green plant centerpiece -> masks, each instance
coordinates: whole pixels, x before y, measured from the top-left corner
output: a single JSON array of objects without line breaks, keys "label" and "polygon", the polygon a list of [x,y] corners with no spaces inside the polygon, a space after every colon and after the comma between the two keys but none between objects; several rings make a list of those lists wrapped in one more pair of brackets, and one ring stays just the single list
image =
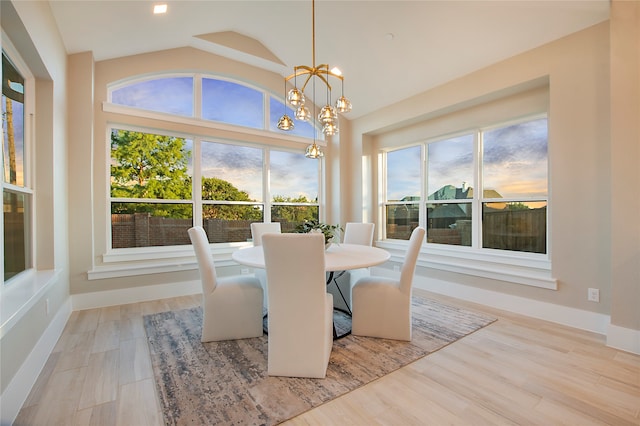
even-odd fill
[{"label": "green plant centerpiece", "polygon": [[334,241],[339,242],[340,234],[343,230],[339,224],[333,225],[328,224],[320,222],[316,220],[307,220],[301,224],[296,227],[296,232],[299,233],[314,233],[312,232],[321,233],[324,235],[325,242],[325,246],[327,246]]}]

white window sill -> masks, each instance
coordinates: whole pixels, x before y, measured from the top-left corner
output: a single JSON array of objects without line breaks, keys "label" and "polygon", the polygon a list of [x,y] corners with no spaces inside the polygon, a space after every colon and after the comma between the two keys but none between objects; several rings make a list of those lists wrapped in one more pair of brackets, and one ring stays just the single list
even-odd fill
[{"label": "white window sill", "polygon": [[[92,270],[88,271],[88,280],[124,277],[193,270],[199,268],[191,245],[184,246],[133,248],[112,250],[103,256],[103,264],[94,266]],[[231,266],[238,265],[231,258],[231,254],[239,248],[252,245],[250,243],[229,243],[212,245],[211,251],[216,267]]]},{"label": "white window sill", "polygon": [[[551,264],[546,255],[510,252],[495,250],[479,250],[466,247],[457,247],[426,245],[421,248],[417,263],[418,266],[492,279],[553,290],[557,290],[557,280],[551,276]],[[160,247],[113,250],[103,256],[103,264],[96,266],[88,272],[88,279],[92,280],[194,270],[198,267],[192,247],[188,245],[181,247]],[[251,243],[212,244],[211,251],[216,266],[238,266],[230,257],[234,250],[251,245]],[[376,241],[376,246],[391,252],[391,261],[402,262],[406,251],[407,242],[399,240]]]},{"label": "white window sill", "polygon": [[[553,290],[557,290],[557,280],[551,276],[551,263],[545,255],[512,252],[497,250],[480,250],[467,247],[433,245],[428,244],[422,246],[417,262],[418,266],[492,279]],[[402,262],[406,250],[407,242],[396,240],[377,241],[375,246],[388,250],[391,254],[391,261]]]},{"label": "white window sill", "polygon": [[58,279],[60,272],[55,270],[43,270],[41,271],[29,270],[17,276],[10,282],[4,284],[0,292],[0,338],[4,337],[9,330],[24,317],[29,310],[40,300],[41,295],[47,291]]}]

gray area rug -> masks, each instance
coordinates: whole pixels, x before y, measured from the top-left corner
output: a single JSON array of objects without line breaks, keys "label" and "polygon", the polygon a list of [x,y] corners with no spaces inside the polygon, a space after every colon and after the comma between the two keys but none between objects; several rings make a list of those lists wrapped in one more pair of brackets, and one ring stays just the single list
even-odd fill
[{"label": "gray area rug", "polygon": [[[232,341],[200,343],[202,312],[200,307],[147,315],[144,319],[155,379],[165,423],[169,425],[214,425],[274,425],[293,417],[353,390],[433,352],[493,322],[494,318],[443,304],[439,302],[413,296],[413,342],[405,342],[354,336],[350,335],[335,341],[325,379],[288,378],[267,376],[267,336]],[[342,315],[336,318],[339,327],[350,326],[343,323],[350,318]]]}]

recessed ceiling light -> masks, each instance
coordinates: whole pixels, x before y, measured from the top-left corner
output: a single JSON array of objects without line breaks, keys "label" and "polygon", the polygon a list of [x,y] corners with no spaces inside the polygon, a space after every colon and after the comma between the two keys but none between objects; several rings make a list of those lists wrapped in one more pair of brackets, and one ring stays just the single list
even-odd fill
[{"label": "recessed ceiling light", "polygon": [[167,12],[167,4],[156,4],[158,5],[154,5],[153,13],[156,14],[162,14]]}]

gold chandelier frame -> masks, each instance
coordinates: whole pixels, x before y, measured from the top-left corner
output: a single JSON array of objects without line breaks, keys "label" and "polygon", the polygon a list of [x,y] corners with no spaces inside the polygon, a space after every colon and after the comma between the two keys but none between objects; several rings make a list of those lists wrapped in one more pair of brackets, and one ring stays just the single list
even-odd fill
[{"label": "gold chandelier frame", "polygon": [[[324,155],[316,143],[316,134],[317,128],[315,122],[315,76],[327,86],[327,103],[321,109],[317,119],[323,125],[322,130],[325,135],[331,136],[339,132],[337,112],[345,113],[351,111],[351,103],[344,95],[344,77],[340,72],[332,71],[327,63],[316,66],[315,10],[315,0],[312,0],[312,66],[302,65],[294,66],[294,72],[285,78],[285,113],[280,119],[277,126],[280,130],[289,131],[295,127],[294,121],[286,113],[286,103],[296,107],[296,119],[304,121],[313,121],[314,136],[313,143],[307,149],[306,156],[310,158],[318,158]],[[330,77],[338,79],[342,85],[342,93],[334,108],[331,104],[331,88]],[[313,91],[312,102],[314,112],[312,116],[305,106],[305,97],[304,92],[308,84],[313,78]],[[287,93],[287,82],[294,79],[294,88]],[[303,85],[298,89],[297,80],[301,76],[306,76]]]}]

